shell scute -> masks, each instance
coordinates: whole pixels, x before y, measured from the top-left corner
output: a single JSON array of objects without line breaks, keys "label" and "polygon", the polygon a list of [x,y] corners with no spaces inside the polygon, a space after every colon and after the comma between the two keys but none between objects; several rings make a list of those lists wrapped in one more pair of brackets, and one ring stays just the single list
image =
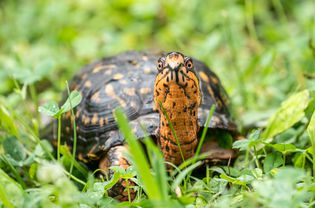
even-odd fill
[{"label": "shell scute", "polygon": [[[78,151],[83,159],[88,159],[107,151],[111,147],[124,143],[124,139],[119,131],[112,111],[118,107],[123,109],[129,119],[131,127],[138,138],[143,138],[148,131],[149,136],[157,137],[159,122],[159,115],[154,108],[153,101],[153,96],[154,82],[156,74],[156,62],[162,53],[127,52],[112,57],[106,58],[86,66],[74,77],[70,84],[71,88],[80,91],[83,97],[82,102],[75,108],[75,115],[77,128],[78,146]],[[231,121],[227,105],[228,97],[217,76],[203,63],[197,60],[193,60],[196,70],[198,73],[202,96],[201,106],[198,110],[199,119],[198,117],[199,126],[203,127],[211,106],[216,104],[216,109],[212,119],[209,125],[210,128],[218,128],[235,131],[237,126]],[[64,129],[62,137],[68,143],[72,143],[72,130]],[[63,125],[72,128],[71,122],[68,118],[63,118]],[[66,100],[66,92],[63,100]],[[190,88],[192,91],[197,89]],[[144,132],[141,126],[144,126]]]}]

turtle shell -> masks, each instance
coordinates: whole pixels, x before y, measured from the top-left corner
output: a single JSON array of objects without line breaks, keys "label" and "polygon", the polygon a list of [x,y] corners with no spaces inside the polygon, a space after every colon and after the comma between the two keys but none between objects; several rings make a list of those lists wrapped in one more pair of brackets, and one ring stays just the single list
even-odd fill
[{"label": "turtle shell", "polygon": [[[78,154],[78,158],[84,161],[94,160],[98,160],[100,156],[114,146],[119,145],[124,143],[124,139],[118,128],[113,115],[113,110],[118,107],[122,108],[128,117],[131,126],[135,134],[138,138],[144,138],[143,126],[150,136],[156,137],[158,132],[159,122],[159,113],[154,109],[153,98],[154,81],[156,74],[156,62],[164,53],[139,52],[131,51],[97,61],[84,67],[73,79],[70,84],[70,90],[76,90],[81,92],[83,98],[80,104],[75,108],[75,118],[76,122],[78,143],[77,148]],[[215,111],[208,127],[221,129],[233,132],[236,131],[236,125],[231,121],[228,107],[228,97],[217,76],[202,62],[194,59],[195,69],[199,75],[202,92],[202,103],[198,110],[198,121],[200,127],[204,127],[210,109],[212,105],[216,106]],[[69,111],[62,117],[62,140],[71,146],[73,139],[73,131],[71,121],[71,115]]]}]

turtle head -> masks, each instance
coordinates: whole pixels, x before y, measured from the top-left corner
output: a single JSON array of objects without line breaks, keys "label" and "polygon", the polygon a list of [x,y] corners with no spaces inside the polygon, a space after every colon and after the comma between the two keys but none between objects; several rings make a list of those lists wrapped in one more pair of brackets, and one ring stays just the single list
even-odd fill
[{"label": "turtle head", "polygon": [[[165,160],[177,165],[181,163],[185,159],[192,157],[198,141],[197,135],[198,131],[198,108],[201,102],[201,92],[199,84],[199,80],[195,72],[192,58],[185,56],[178,52],[171,52],[159,58],[157,65],[158,73],[155,80],[154,91],[154,99],[155,107],[159,112],[160,116],[159,135],[159,141]],[[183,150],[183,155],[177,153]],[[173,131],[170,126],[172,122]],[[173,133],[175,132],[177,136]]]},{"label": "turtle head", "polygon": [[177,52],[171,52],[162,57],[157,61],[158,76],[165,80],[166,83],[170,83],[175,82],[181,85],[185,85],[186,81],[188,80],[195,79],[193,80],[198,79],[194,70],[194,66],[192,58],[186,56],[181,53]]}]

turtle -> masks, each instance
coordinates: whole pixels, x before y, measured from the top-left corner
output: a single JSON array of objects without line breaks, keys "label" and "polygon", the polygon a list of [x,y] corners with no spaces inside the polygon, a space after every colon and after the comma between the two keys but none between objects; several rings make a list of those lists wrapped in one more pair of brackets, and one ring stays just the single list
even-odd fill
[{"label": "turtle", "polygon": [[[142,139],[148,134],[159,146],[166,161],[178,165],[182,163],[182,159],[179,153],[179,147],[173,134],[170,124],[171,123],[176,133],[185,159],[193,157],[198,141],[199,133],[204,127],[209,128],[209,132],[227,132],[235,138],[238,134],[236,123],[232,120],[229,110],[229,98],[217,75],[202,62],[178,52],[168,52],[127,51],[113,56],[104,58],[87,65],[76,74],[70,83],[70,91],[77,90],[82,94],[82,102],[74,109],[77,137],[77,158],[87,164],[96,164],[105,174],[110,173],[109,166],[120,166],[126,169],[130,166],[130,162],[125,157],[124,151],[128,151],[128,147],[122,134],[119,130],[113,112],[118,106],[124,111],[137,138]],[[203,146],[203,151],[215,151],[208,159],[214,161],[235,158],[236,152],[232,149],[219,148],[219,142],[210,141]],[[61,137],[63,142],[70,146],[73,144],[73,120],[70,111],[62,116],[62,124]],[[111,189],[109,195],[121,201],[128,199],[124,190],[125,184],[121,183]],[[204,126],[212,104],[216,107],[208,127]],[[53,134],[52,144],[57,144],[56,134]],[[62,102],[68,97],[66,92]]]}]

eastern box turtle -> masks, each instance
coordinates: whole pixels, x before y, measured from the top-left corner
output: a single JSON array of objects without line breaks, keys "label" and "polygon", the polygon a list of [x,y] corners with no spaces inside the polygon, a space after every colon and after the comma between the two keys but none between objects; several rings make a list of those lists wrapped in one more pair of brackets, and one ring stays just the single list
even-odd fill
[{"label": "eastern box turtle", "polygon": [[[165,54],[161,53],[137,52],[132,51],[123,53],[112,57],[106,58],[86,66],[76,75],[70,84],[70,90],[77,90],[82,93],[82,100],[75,110],[75,114],[77,129],[77,158],[86,163],[96,163],[106,174],[108,167],[117,165],[126,168],[130,165],[122,152],[126,150],[123,136],[117,127],[113,113],[114,108],[120,107],[125,111],[135,134],[139,138],[143,138],[145,134],[141,126],[144,125],[146,131],[159,145],[166,160],[176,165],[180,164],[182,160],[176,140],[170,128],[168,121],[162,111],[168,115],[176,133],[185,159],[193,156],[198,142],[198,131],[204,128],[207,116],[212,105],[217,106],[208,127],[210,132],[228,132],[233,136],[237,135],[236,125],[231,121],[229,111],[227,107],[227,95],[218,78],[204,63],[186,56],[178,52],[173,52]],[[209,141],[204,146],[203,151],[214,151],[208,160],[216,160],[229,159],[235,156],[235,152],[230,149],[219,148],[218,142]],[[72,146],[73,134],[70,111],[62,117],[62,141]],[[119,196],[119,200],[124,200],[124,194],[120,193],[124,189],[115,189],[110,195]],[[56,142],[56,135],[53,141]]]}]

